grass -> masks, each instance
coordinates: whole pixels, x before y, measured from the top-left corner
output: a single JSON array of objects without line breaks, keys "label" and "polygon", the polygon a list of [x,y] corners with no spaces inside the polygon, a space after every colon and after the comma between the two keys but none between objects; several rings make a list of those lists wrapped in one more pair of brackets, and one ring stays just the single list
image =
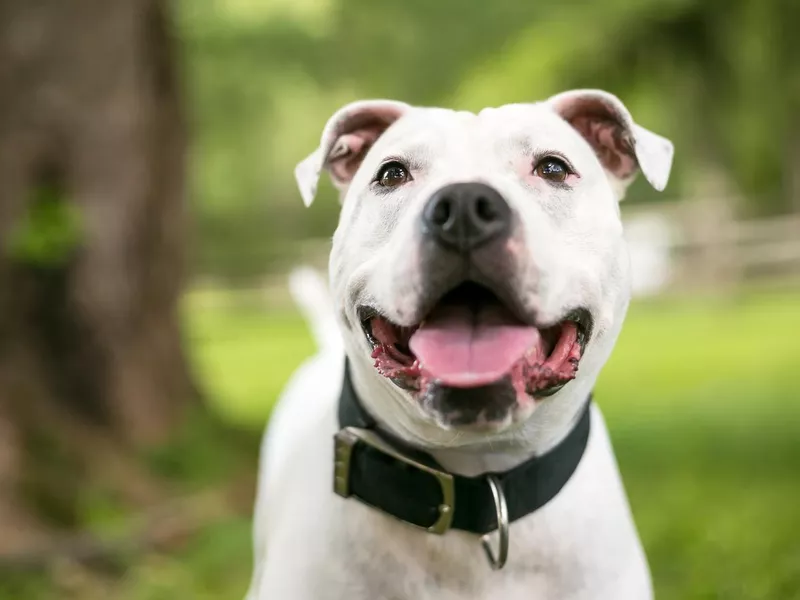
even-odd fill
[{"label": "grass", "polygon": [[605,411],[638,525],[648,553],[659,599],[800,599],[800,479],[800,337],[791,334],[800,331],[800,297],[791,294],[749,295],[729,302],[712,301],[634,306],[619,344],[597,387],[597,399]]},{"label": "grass", "polygon": [[[750,293],[733,299],[660,300],[632,305],[621,339],[598,384],[595,398],[605,412],[636,520],[648,554],[659,600],[800,600],[800,342],[800,293]],[[295,313],[268,312],[256,302],[229,304],[226,299],[195,296],[186,304],[192,357],[209,395],[226,419],[254,430],[262,429],[283,382],[297,364],[314,349],[303,325]],[[248,522],[233,520],[212,527],[178,556],[154,557],[134,566],[112,595],[123,600],[157,600],[176,597],[201,600],[242,598],[249,577],[250,546]],[[7,598],[81,597],[44,595],[39,588],[19,588]]]}]

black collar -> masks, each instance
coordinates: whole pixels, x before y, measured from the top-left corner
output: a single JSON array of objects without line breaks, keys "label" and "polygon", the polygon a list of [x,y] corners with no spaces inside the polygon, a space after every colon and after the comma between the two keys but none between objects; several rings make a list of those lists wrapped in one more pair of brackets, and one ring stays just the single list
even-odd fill
[{"label": "black collar", "polygon": [[[453,528],[483,535],[498,528],[496,504],[486,474],[476,477],[466,477],[447,473],[430,455],[411,448],[383,432],[378,433],[375,421],[363,408],[353,388],[347,363],[338,410],[339,425],[342,429],[336,437],[335,491],[344,496],[354,496],[361,501],[408,523],[439,533]],[[499,484],[507,504],[509,523],[538,510],[557,495],[574,473],[584,453],[590,430],[590,396],[576,425],[559,444],[543,455],[529,460],[508,471],[492,474]]]}]

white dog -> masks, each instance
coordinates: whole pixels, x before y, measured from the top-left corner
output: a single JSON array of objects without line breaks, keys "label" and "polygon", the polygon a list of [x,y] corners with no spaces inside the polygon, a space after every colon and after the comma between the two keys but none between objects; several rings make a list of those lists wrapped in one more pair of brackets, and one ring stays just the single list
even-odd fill
[{"label": "white dog", "polygon": [[630,297],[629,261],[617,205],[638,169],[658,191],[666,186],[672,160],[673,144],[636,124],[618,98],[597,90],[564,92],[541,103],[510,105],[474,113],[411,106],[395,101],[360,101],[342,108],[326,123],[319,148],[295,170],[304,202],[312,203],[321,171],[326,169],[341,192],[342,210],[330,257],[330,289],[307,272],[297,272],[291,283],[317,334],[321,351],[295,374],[273,414],[263,448],[255,527],[255,569],[248,600],[369,600],[560,599],[644,600],[653,597],[649,572],[601,414],[589,395],[620,331]]}]

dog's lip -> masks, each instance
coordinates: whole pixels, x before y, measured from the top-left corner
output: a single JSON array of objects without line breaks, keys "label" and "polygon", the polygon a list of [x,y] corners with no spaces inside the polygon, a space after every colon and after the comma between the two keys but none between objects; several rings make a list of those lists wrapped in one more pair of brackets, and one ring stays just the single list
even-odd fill
[{"label": "dog's lip", "polygon": [[[546,330],[568,321],[574,322],[578,327],[578,340],[583,352],[592,336],[594,320],[589,310],[583,306],[566,312],[564,316],[551,322],[542,322],[535,320],[522,320],[525,324],[529,324],[540,330]],[[395,327],[400,327],[387,316],[385,312],[371,305],[360,305],[357,309],[358,318],[365,336],[373,349],[379,344],[372,331],[371,320],[376,317],[383,319]],[[409,328],[413,329],[418,327],[425,319]]]},{"label": "dog's lip", "polygon": [[372,318],[379,317],[391,323],[391,320],[386,317],[382,312],[377,309],[370,306],[362,305],[357,308],[358,319],[364,334],[373,349],[379,344],[373,333],[371,324]]},{"label": "dog's lip", "polygon": [[[578,332],[578,341],[581,347],[582,353],[586,347],[591,336],[593,328],[593,319],[591,313],[587,308],[579,307],[568,312],[565,317],[559,319],[554,323],[549,326],[552,327],[560,323],[571,321],[576,323]],[[534,325],[541,329],[543,328],[538,325]]]}]

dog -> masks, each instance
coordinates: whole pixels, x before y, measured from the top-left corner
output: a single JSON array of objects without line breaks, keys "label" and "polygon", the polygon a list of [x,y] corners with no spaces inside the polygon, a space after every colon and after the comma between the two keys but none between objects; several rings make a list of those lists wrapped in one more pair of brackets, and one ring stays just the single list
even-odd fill
[{"label": "dog", "polygon": [[292,376],[274,411],[263,442],[254,523],[255,566],[247,600],[489,600],[646,600],[653,597],[651,578],[601,412],[590,398],[593,386],[618,337],[630,299],[630,268],[618,203],[639,171],[658,192],[666,187],[672,163],[673,143],[637,124],[618,97],[600,90],[573,90],[536,103],[487,108],[477,113],[414,106],[391,100],[357,101],[338,110],[325,125],[319,147],[295,169],[303,201],[311,205],[323,169],[340,192],[341,211],[330,254],[328,284],[305,269],[291,275],[291,289],[310,321],[320,350]]}]

